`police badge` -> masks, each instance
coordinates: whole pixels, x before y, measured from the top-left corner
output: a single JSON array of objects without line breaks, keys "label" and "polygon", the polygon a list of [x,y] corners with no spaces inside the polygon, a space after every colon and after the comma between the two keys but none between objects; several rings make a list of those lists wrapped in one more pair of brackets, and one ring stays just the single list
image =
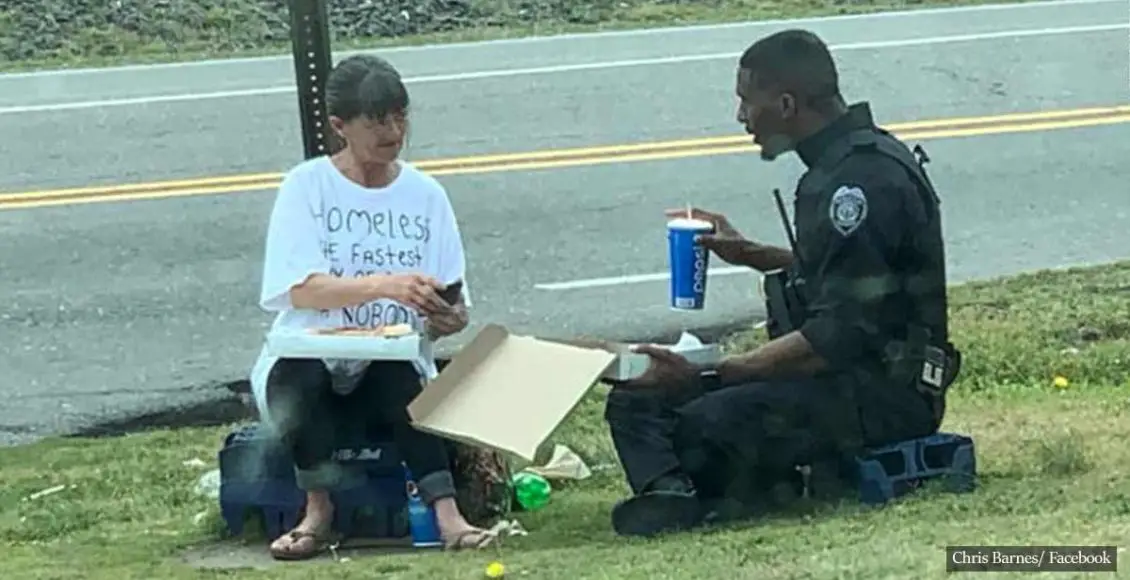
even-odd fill
[{"label": "police badge", "polygon": [[867,201],[862,190],[858,187],[842,186],[832,195],[830,205],[829,214],[832,224],[839,233],[846,237],[856,230],[865,219],[868,211]]}]

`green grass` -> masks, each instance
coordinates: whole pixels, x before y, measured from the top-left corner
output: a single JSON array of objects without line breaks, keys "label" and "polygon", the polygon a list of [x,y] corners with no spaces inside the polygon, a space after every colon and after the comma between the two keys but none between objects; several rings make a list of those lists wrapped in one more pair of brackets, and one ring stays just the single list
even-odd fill
[{"label": "green grass", "polygon": [[[849,14],[975,4],[1021,2],[1026,0],[704,0],[691,2],[574,0],[569,3],[547,2],[546,16],[533,22],[515,12],[511,2],[500,0],[477,0],[472,3],[483,18],[469,20],[466,26],[457,30],[392,38],[353,38],[334,41],[334,51],[392,46],[471,41],[568,33],[799,17]],[[165,21],[149,35],[111,27],[73,31],[61,47],[50,52],[16,60],[6,60],[0,55],[0,72],[166,62],[290,53],[289,42],[266,42],[259,40],[265,22],[248,14],[221,12],[205,20],[200,28]],[[14,14],[0,10],[0,38],[19,36],[20,19]]]},{"label": "green grass", "polygon": [[[967,356],[964,375],[955,388],[944,429],[971,434],[976,439],[982,487],[974,494],[956,495],[924,492],[875,511],[851,502],[806,506],[798,512],[710,534],[683,534],[650,541],[617,539],[609,530],[608,511],[625,489],[617,469],[599,470],[591,480],[560,486],[545,510],[516,516],[531,535],[506,541],[501,556],[511,577],[547,580],[678,578],[856,578],[869,580],[938,577],[944,569],[943,546],[954,544],[1073,545],[1118,544],[1130,536],[1130,346],[1126,323],[1130,318],[1130,262],[1093,268],[1041,273],[956,287],[952,293],[954,334]],[[113,439],[54,439],[0,451],[0,579],[85,578],[95,579],[220,577],[220,572],[199,572],[180,562],[186,547],[215,544],[220,531],[215,503],[194,493],[195,482],[205,468],[184,465],[196,457],[211,465],[226,428],[152,432]],[[414,554],[365,557],[338,563],[279,565],[267,571],[242,570],[223,573],[224,578],[343,578],[452,579],[481,577],[484,565],[499,554]],[[613,461],[613,451],[600,417],[604,390],[597,388],[547,443],[566,442],[594,465]],[[732,338],[731,349],[763,339],[755,331]],[[62,492],[28,501],[29,494],[59,485],[67,486]],[[1056,375],[1069,379],[1066,387],[1053,385]]]}]

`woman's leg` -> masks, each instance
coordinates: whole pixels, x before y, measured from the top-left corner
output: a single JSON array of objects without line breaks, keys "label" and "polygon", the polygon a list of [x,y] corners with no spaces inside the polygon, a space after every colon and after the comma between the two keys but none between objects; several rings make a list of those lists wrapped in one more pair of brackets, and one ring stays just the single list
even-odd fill
[{"label": "woman's leg", "polygon": [[411,424],[407,409],[408,405],[422,390],[421,378],[413,365],[405,362],[375,361],[370,366],[357,390],[349,396],[349,404],[353,409],[363,408],[372,410],[371,420],[381,422],[391,427],[397,446],[416,482],[423,500],[434,507],[440,532],[449,546],[459,548],[483,545],[487,539],[481,530],[468,523],[455,502],[456,492],[445,441],[438,436],[415,429]]},{"label": "woman's leg", "polygon": [[341,471],[332,458],[335,447],[333,394],[330,384],[330,377],[322,361],[314,359],[281,359],[272,367],[267,380],[267,404],[274,426],[294,460],[298,486],[307,492],[307,503],[304,518],[292,531],[276,539],[271,546],[271,553],[279,558],[302,558],[311,556],[319,551],[322,538],[329,532],[333,519],[333,509],[328,490],[340,481]]}]

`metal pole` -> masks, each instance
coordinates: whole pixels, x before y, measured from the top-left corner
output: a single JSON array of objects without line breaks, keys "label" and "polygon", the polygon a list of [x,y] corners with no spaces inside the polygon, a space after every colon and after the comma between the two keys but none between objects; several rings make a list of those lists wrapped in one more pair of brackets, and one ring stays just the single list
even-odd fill
[{"label": "metal pole", "polygon": [[292,47],[305,157],[308,159],[336,151],[337,140],[329,128],[324,95],[326,78],[332,67],[330,36],[325,0],[289,0]]}]

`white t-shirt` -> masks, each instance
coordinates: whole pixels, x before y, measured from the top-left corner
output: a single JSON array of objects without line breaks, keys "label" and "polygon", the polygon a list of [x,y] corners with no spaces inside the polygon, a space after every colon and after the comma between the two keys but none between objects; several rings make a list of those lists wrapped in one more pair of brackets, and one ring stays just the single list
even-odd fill
[{"label": "white t-shirt", "polygon": [[[400,175],[384,188],[365,188],[343,175],[326,155],[302,162],[287,173],[278,192],[267,233],[260,301],[261,308],[278,313],[271,329],[288,328],[364,327],[408,323],[425,336],[421,357],[413,362],[421,375],[429,379],[436,377],[433,346],[426,338],[421,317],[411,308],[390,299],[326,311],[294,308],[289,297],[290,289],[315,273],[352,277],[373,274],[417,273],[432,276],[445,285],[465,278],[465,256],[460,232],[447,192],[441,184],[409,163],[400,161]],[[345,394],[353,389],[367,366],[367,361],[325,360],[337,392]],[[251,373],[251,388],[262,419],[269,422],[266,406],[266,379],[276,359],[263,347]],[[463,290],[464,302],[470,307],[469,289],[465,280]]]}]

